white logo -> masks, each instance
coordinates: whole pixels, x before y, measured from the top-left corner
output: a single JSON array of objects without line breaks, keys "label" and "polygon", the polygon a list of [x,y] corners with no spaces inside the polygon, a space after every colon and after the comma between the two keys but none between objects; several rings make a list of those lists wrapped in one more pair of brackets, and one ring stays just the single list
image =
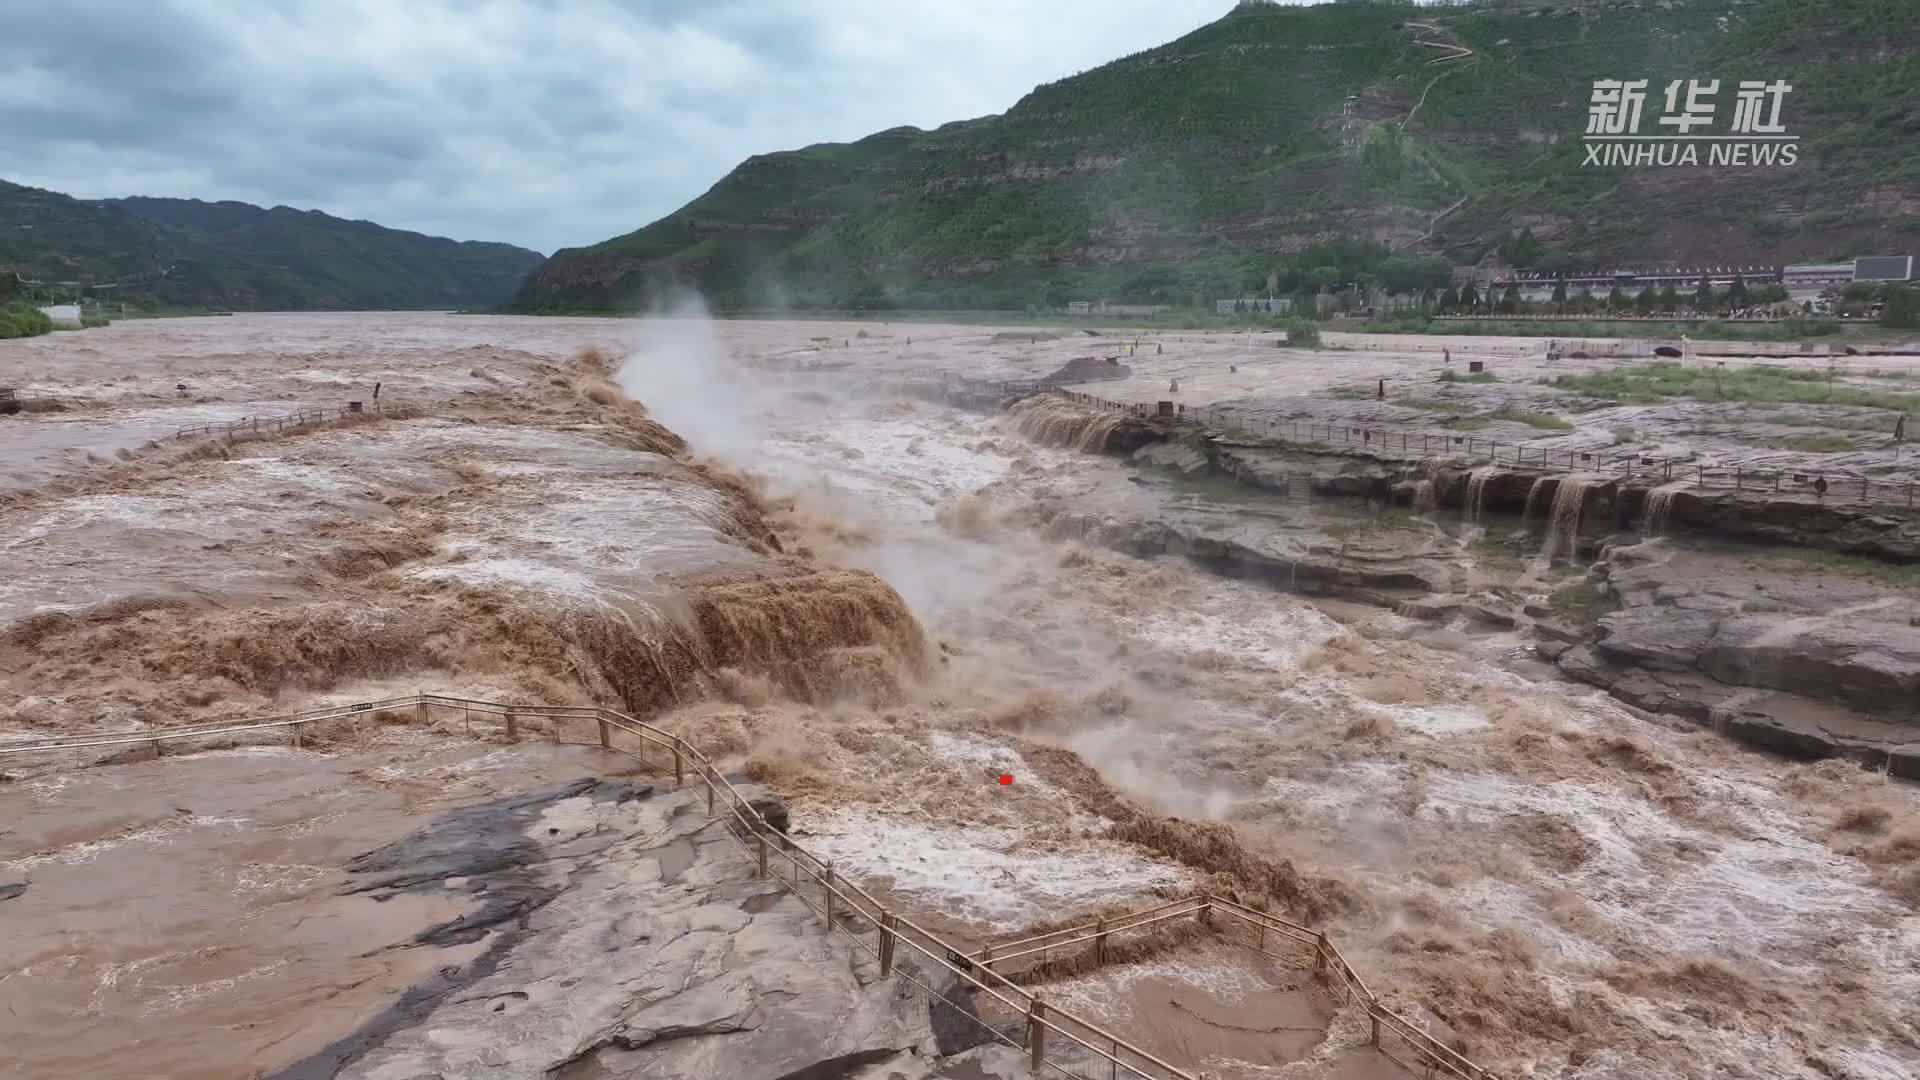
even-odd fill
[{"label": "white logo", "polygon": [[1650,133],[1641,133],[1643,114],[1651,80],[1604,79],[1593,82],[1585,134],[1585,166],[1700,165],[1705,146],[1705,164],[1723,166],[1790,165],[1797,163],[1797,137],[1788,133],[1782,117],[1785,100],[1794,87],[1786,81],[1745,80],[1738,82],[1730,124],[1724,133],[1714,133],[1722,82],[1718,79],[1676,79],[1665,84],[1660,116]]}]

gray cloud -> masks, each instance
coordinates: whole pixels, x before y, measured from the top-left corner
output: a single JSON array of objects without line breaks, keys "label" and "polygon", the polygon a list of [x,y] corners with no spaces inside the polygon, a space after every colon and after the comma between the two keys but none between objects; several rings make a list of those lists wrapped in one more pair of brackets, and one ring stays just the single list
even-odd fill
[{"label": "gray cloud", "polygon": [[911,0],[346,0],[237,5],[216,0],[70,1],[11,12],[0,50],[0,178],[86,197],[150,194],[294,205],[457,238],[505,240],[548,252],[625,232],[678,208],[750,154],[851,139],[898,125],[928,126],[1004,110],[1033,86],[1172,39],[1224,13],[1230,1],[974,0],[964,3]]}]

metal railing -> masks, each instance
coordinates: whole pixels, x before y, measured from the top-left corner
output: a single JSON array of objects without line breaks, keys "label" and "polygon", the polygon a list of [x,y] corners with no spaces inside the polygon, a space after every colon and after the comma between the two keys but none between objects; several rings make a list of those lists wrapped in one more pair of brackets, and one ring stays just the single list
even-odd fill
[{"label": "metal railing", "polygon": [[[600,747],[664,770],[670,758],[676,788],[691,776],[705,786],[708,814],[725,820],[728,832],[754,860],[756,877],[776,879],[824,920],[828,933],[841,933],[879,966],[881,977],[898,976],[976,1019],[998,1042],[1027,1051],[1034,1073],[1089,1079],[1096,1074],[1111,1080],[1201,1080],[1191,1073],[1072,1013],[1047,1004],[1042,994],[1018,984],[994,967],[1011,960],[1089,941],[1103,961],[1107,935],[1144,930],[1180,918],[1196,918],[1217,930],[1215,912],[1255,951],[1304,968],[1303,958],[1270,951],[1267,945],[1308,945],[1316,972],[1364,1006],[1373,1023],[1374,1044],[1386,1053],[1399,1044],[1407,1056],[1398,1063],[1466,1080],[1494,1080],[1488,1073],[1380,1004],[1324,934],[1206,893],[1094,925],[1095,934],[1076,934],[1082,927],[989,948],[971,955],[892,909],[774,827],[707,757],[685,739],[623,713],[600,707],[500,703],[436,693],[417,694],[259,718],[0,743],[0,759],[144,745],[163,755],[167,744],[283,732],[292,747],[303,747],[309,726],[346,719],[357,728],[387,713],[411,709],[422,726],[434,720],[434,710],[458,712],[472,735],[475,716],[498,719],[508,741],[544,734],[555,743]],[[931,984],[938,972],[983,996],[975,1010],[954,1003]],[[1010,1024],[990,1024],[982,1014],[998,1014]]]},{"label": "metal railing", "polygon": [[213,423],[178,429],[171,438],[178,439],[209,435],[230,436],[248,433],[282,432],[339,420],[387,418],[410,418],[420,415],[420,411],[410,406],[389,406],[377,401],[334,407],[306,407],[284,415],[243,417],[233,421]]},{"label": "metal railing", "polygon": [[1027,958],[1041,969],[1078,945],[1077,959],[1091,958],[1094,968],[1104,965],[1115,936],[1162,926],[1175,919],[1195,918],[1222,937],[1269,958],[1301,969],[1312,969],[1316,977],[1342,996],[1344,1004],[1358,1003],[1370,1021],[1370,1044],[1406,1068],[1466,1080],[1494,1080],[1495,1076],[1404,1017],[1383,1005],[1325,933],[1216,895],[1201,893],[1155,907],[1015,940],[989,943],[967,958],[989,970]]},{"label": "metal railing", "polygon": [[[1217,407],[1190,408],[1175,404],[1173,420],[1296,443],[1346,447],[1415,460],[1465,460],[1547,472],[1617,473],[1621,479],[1639,479],[1654,484],[1683,483],[1696,488],[1807,496],[1812,498],[1911,509],[1920,501],[1920,484],[1910,481],[1889,481],[1843,473],[1707,465],[1694,459],[1657,456],[1640,453],[1542,447],[1451,432],[1414,431],[1343,424],[1241,418]],[[1153,405],[1113,401],[1082,393],[1050,388],[1052,392],[1088,409],[1145,417],[1162,416]]]}]

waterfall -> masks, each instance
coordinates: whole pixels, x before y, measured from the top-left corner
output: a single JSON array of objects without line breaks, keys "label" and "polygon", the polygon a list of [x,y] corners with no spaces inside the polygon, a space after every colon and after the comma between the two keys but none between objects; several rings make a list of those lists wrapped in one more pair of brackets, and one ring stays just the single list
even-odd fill
[{"label": "waterfall", "polygon": [[1554,496],[1546,541],[1543,550],[1543,557],[1550,561],[1563,550],[1569,560],[1575,556],[1581,516],[1588,492],[1599,485],[1599,481],[1569,476],[1561,478]]},{"label": "waterfall", "polygon": [[1656,488],[1648,492],[1641,530],[1646,539],[1664,536],[1668,529],[1674,497],[1683,484],[1675,483]]},{"label": "waterfall", "polygon": [[1069,448],[1085,452],[1104,451],[1108,437],[1125,416],[1119,413],[1091,411],[1051,395],[1043,395],[1030,399],[1016,407],[1017,429],[1031,441],[1043,445]]},{"label": "waterfall", "polygon": [[1413,496],[1414,508],[1418,511],[1431,511],[1436,505],[1435,484],[1433,480],[1423,479],[1416,483]]},{"label": "waterfall", "polygon": [[1469,471],[1463,501],[1463,508],[1470,523],[1478,524],[1483,514],[1486,483],[1499,470],[1492,466],[1480,466]]},{"label": "waterfall", "polygon": [[1530,526],[1536,515],[1536,508],[1549,482],[1549,477],[1538,477],[1530,488],[1523,510],[1523,517],[1522,525],[1525,529]]}]

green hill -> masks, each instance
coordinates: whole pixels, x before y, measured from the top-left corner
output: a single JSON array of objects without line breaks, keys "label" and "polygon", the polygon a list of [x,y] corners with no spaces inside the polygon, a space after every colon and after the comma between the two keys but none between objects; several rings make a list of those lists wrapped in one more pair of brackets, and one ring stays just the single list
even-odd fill
[{"label": "green hill", "polygon": [[0,270],[47,284],[42,291],[73,292],[63,282],[112,287],[95,291],[134,303],[244,310],[463,308],[496,305],[506,300],[543,257],[534,252],[504,244],[453,241],[285,207],[264,209],[240,203],[138,197],[91,202],[0,181]]},{"label": "green hill", "polygon": [[[1920,5],[1910,0],[1494,0],[1457,7],[1351,0],[1306,8],[1250,3],[1172,43],[1036,89],[1002,115],[753,157],[675,214],[592,247],[560,251],[528,280],[515,302],[521,310],[614,309],[643,305],[670,279],[695,282],[717,307],[1012,307],[1087,298],[1187,304],[1269,285],[1287,292],[1357,272],[1418,281],[1502,249],[1519,265],[1779,261],[1920,248],[1920,159],[1909,152],[1920,134]],[[1787,126],[1802,138],[1794,167],[1583,168],[1582,138],[1594,79],[1651,78],[1642,131],[1654,131],[1668,80],[1720,78],[1719,131],[1730,121],[1735,81],[1788,79]]]}]

